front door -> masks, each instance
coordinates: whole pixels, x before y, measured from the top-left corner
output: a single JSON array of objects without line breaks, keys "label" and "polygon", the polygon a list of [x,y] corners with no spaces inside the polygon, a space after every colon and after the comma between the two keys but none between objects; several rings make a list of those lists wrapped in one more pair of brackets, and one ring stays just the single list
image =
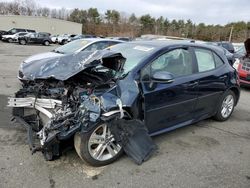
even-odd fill
[{"label": "front door", "polygon": [[[193,113],[197,100],[197,96],[198,80],[192,76],[195,70],[193,64],[194,63],[192,54],[188,48],[179,48],[167,52],[161,55],[143,69],[141,73],[141,79],[144,101],[144,110],[145,122],[151,134],[171,128],[173,126],[177,126],[192,121],[193,117]],[[165,71],[173,74],[174,78],[173,82],[169,83],[164,83],[156,82],[152,79],[152,75],[158,71]]]}]

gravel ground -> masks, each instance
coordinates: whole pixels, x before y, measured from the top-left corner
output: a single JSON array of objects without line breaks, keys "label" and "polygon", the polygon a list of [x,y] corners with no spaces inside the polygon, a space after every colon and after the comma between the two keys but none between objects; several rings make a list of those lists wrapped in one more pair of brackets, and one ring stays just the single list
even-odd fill
[{"label": "gravel ground", "polygon": [[33,54],[49,51],[57,47],[55,45],[47,46],[25,46],[0,42],[0,188],[11,187],[52,187],[145,187],[188,187],[193,188],[197,187],[212,188],[217,187],[250,188],[250,89],[242,89],[240,101],[231,118],[227,122],[220,123],[210,119],[155,137],[154,140],[159,148],[158,152],[148,161],[139,166],[135,164],[125,155],[116,162],[110,165],[99,168],[90,167],[80,160],[75,151],[71,150],[63,154],[61,158],[55,161],[46,162],[41,154],[37,153],[32,156],[27,145],[25,129],[18,124],[10,123],[10,110],[6,106],[8,96],[13,94],[20,86],[16,76],[19,65],[25,58]]}]

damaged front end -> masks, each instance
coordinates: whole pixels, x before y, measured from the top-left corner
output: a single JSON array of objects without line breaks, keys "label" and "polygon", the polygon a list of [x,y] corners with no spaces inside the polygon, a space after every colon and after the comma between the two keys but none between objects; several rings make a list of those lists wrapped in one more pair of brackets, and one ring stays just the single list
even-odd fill
[{"label": "damaged front end", "polygon": [[[72,56],[54,59],[49,59],[43,62],[36,62],[32,65],[30,64],[23,67],[22,74],[25,81],[22,88],[15,95],[15,97],[9,97],[8,106],[13,108],[13,115],[16,120],[26,126],[28,130],[28,139],[30,148],[32,152],[41,151],[44,155],[46,160],[51,160],[60,156],[61,152],[60,148],[60,144],[65,141],[69,140],[77,133],[87,133],[94,127],[102,122],[109,122],[111,132],[117,140],[123,147],[126,153],[130,153],[132,158],[136,156],[136,161],[139,165],[149,154],[149,152],[141,152],[141,158],[135,155],[131,154],[127,139],[130,134],[131,139],[134,134],[130,133],[124,129],[117,129],[117,126],[110,122],[112,121],[117,123],[119,119],[133,119],[135,115],[138,116],[138,112],[133,114],[132,111],[138,111],[138,103],[139,89],[135,82],[131,80],[121,80],[120,77],[125,59],[121,54],[105,50],[87,54],[76,54]],[[120,123],[126,127],[126,123]],[[150,144],[154,146],[149,139]],[[130,108],[130,112],[126,111]],[[124,135],[127,135],[126,140]],[[150,151],[154,148],[153,146]]]}]

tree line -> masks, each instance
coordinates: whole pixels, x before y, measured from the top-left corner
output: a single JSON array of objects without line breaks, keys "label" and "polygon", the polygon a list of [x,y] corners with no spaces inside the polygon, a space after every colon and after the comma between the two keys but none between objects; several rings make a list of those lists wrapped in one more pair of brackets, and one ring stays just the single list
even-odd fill
[{"label": "tree line", "polygon": [[232,29],[232,41],[237,42],[241,42],[250,37],[250,22],[246,22],[242,21],[229,23],[225,25],[216,25],[201,23],[197,24],[190,20],[176,19],[170,20],[161,16],[158,18],[152,17],[149,13],[141,16],[136,16],[134,13],[130,15],[112,9],[108,10],[103,14],[100,13],[97,8],[90,8],[86,10],[82,9],[67,9],[63,8],[59,9],[53,9],[46,7],[42,7],[36,4],[34,0],[16,0],[12,2],[0,2],[0,15],[16,15],[39,16],[61,19],[76,22],[82,24],[82,32],[85,34],[90,34],[106,36],[120,36],[137,37],[146,34],[150,34],[174,36],[178,37],[191,38],[199,40],[212,41],[224,41],[229,40],[230,33]]}]

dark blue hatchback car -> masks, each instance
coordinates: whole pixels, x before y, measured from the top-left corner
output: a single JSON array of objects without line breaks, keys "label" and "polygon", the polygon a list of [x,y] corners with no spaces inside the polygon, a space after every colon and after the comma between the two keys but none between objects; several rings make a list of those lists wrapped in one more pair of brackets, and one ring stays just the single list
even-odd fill
[{"label": "dark blue hatchback car", "polygon": [[[239,81],[236,70],[230,65],[223,51],[218,47],[185,42],[165,41],[136,41],[115,45],[106,50],[86,53],[82,52],[66,56],[46,59],[28,64],[23,67],[22,73],[26,79],[22,89],[16,93],[16,98],[10,98],[9,105],[14,107],[13,115],[28,127],[29,135],[35,133],[40,141],[40,146],[35,146],[31,136],[29,140],[32,151],[43,151],[46,159],[50,160],[59,155],[58,144],[74,136],[75,148],[80,157],[92,165],[97,166],[109,164],[118,158],[122,152],[123,144],[116,139],[109,124],[120,119],[127,121],[121,126],[138,121],[147,128],[149,135],[153,136],[162,133],[197,122],[213,116],[216,120],[225,121],[230,117],[240,97]],[[122,133],[123,137],[128,134]]]}]

